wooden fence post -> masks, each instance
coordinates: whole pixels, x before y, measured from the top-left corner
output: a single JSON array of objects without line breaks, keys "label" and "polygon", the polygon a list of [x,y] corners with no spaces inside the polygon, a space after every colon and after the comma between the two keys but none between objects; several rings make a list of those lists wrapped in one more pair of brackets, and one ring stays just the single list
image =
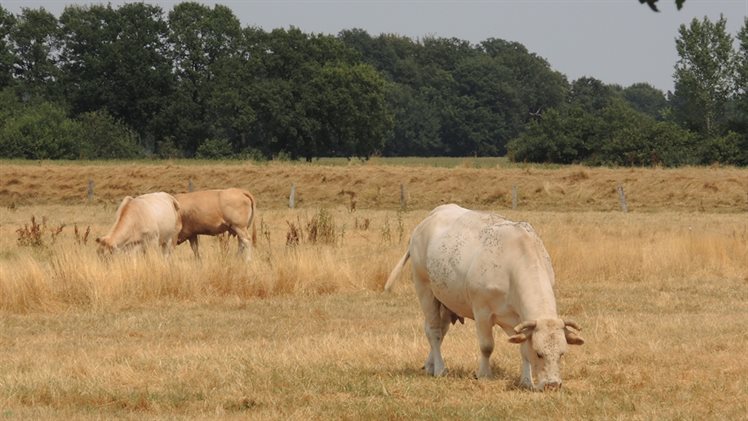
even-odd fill
[{"label": "wooden fence post", "polygon": [[289,208],[294,209],[295,207],[295,199],[296,187],[295,183],[292,183],[291,189],[289,197]]},{"label": "wooden fence post", "polygon": [[194,188],[193,183],[191,178],[189,178],[188,181],[188,192],[193,192],[194,190]]},{"label": "wooden fence post", "polygon": [[619,196],[619,200],[621,208],[624,213],[628,212],[627,200],[626,199],[625,192],[623,186],[619,184],[617,188],[617,189]]},{"label": "wooden fence post", "polygon": [[88,180],[87,195],[89,204],[93,202],[94,194],[94,189],[95,185],[94,181],[90,178]]}]

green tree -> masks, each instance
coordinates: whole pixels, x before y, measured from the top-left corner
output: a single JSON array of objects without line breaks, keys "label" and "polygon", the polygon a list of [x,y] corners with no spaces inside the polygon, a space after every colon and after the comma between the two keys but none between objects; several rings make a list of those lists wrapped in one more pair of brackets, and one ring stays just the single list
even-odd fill
[{"label": "green tree", "polygon": [[96,5],[88,7],[67,6],[60,18],[65,39],[61,60],[65,75],[64,80],[74,115],[102,110],[135,130],[143,142],[152,145],[155,135],[150,126],[153,117],[160,113],[173,86],[170,62],[166,56],[167,47],[165,41],[167,30],[160,7],[141,3],[128,3],[115,10],[109,6]]},{"label": "green tree", "polygon": [[665,94],[660,90],[646,83],[636,83],[622,90],[622,97],[636,110],[658,120],[662,120],[669,105]]},{"label": "green tree", "polygon": [[584,163],[598,165],[646,166],[657,165],[674,166],[697,163],[696,148],[696,136],[670,122],[659,122],[650,116],[635,110],[628,104],[619,100],[602,110],[600,116],[604,123],[599,127],[603,130],[596,134],[595,151]]},{"label": "green tree", "polygon": [[32,9],[24,8],[21,15],[17,17],[15,24],[11,28],[10,37],[13,46],[15,59],[13,72],[23,96],[27,99],[31,96],[38,95],[44,98],[55,99],[54,87],[58,81],[59,73],[55,56],[60,46],[58,22],[54,15],[42,9]]},{"label": "green tree", "polygon": [[736,95],[731,104],[730,111],[730,130],[739,137],[738,144],[739,153],[737,157],[736,164],[741,165],[748,165],[748,19],[747,17],[737,35],[738,45],[738,49],[736,62],[737,66],[736,79]]},{"label": "green tree", "polygon": [[699,158],[697,141],[698,137],[671,122],[663,122],[636,110],[622,98],[613,97],[606,105],[599,109],[588,110],[582,105],[589,103],[585,101],[580,104],[571,104],[550,110],[531,123],[521,135],[509,142],[509,156],[512,161],[546,162],[569,164],[639,166],[646,165],[658,165],[673,166],[698,163]]},{"label": "green tree", "polygon": [[679,36],[675,41],[679,59],[675,67],[675,89],[671,101],[675,118],[681,125],[706,137],[719,135],[725,127],[725,108],[735,89],[735,58],[732,45],[733,39],[726,31],[726,20],[722,16],[715,24],[705,17],[702,21],[694,18],[689,25],[680,25]]},{"label": "green tree", "polygon": [[[336,153],[345,154],[336,143],[341,139],[336,137],[335,126],[322,120],[334,110],[334,104],[320,104],[320,98],[324,96],[332,97],[331,100],[342,101],[341,97],[330,94],[328,80],[330,70],[323,70],[328,66],[353,66],[358,57],[356,53],[335,37],[323,35],[308,35],[293,27],[288,30],[276,29],[269,33],[257,30],[246,34],[256,57],[260,60],[254,81],[252,105],[257,114],[257,122],[251,134],[253,147],[269,156],[287,152],[293,159],[301,157],[308,158]],[[347,89],[346,85],[334,89]]]},{"label": "green tree", "polygon": [[586,112],[592,113],[596,113],[612,104],[617,95],[612,87],[595,78],[587,77],[583,77],[572,82],[570,89],[568,100],[571,104],[578,106]]},{"label": "green tree", "polygon": [[[363,56],[363,60],[382,72],[386,78],[392,81],[420,89],[423,85],[423,75],[421,69],[421,65],[416,59],[422,55],[423,46],[413,42],[410,38],[393,34],[382,34],[373,39],[369,48],[357,51]],[[359,48],[359,44],[353,42],[349,44],[354,48]],[[343,37],[344,42],[350,42],[350,36]]]},{"label": "green tree", "polygon": [[15,17],[0,5],[0,90],[11,84],[13,75],[13,65],[15,58],[12,47],[12,40],[10,36],[11,33],[15,24]]},{"label": "green tree", "polygon": [[371,66],[364,64],[349,65],[345,64],[325,65],[310,83],[316,93],[314,110],[313,114],[319,123],[319,132],[315,137],[322,140],[322,145],[317,146],[318,150],[305,151],[304,156],[309,160],[314,152],[339,156],[367,158],[377,151],[381,151],[387,134],[392,127],[392,117],[385,100],[385,81]]},{"label": "green tree", "polygon": [[578,164],[586,161],[591,156],[595,149],[597,140],[602,132],[601,127],[604,122],[596,115],[586,111],[578,105],[550,109],[545,112],[540,119],[531,121],[525,131],[507,144],[509,159],[516,162],[536,162],[543,163],[547,162],[565,164]]},{"label": "green tree", "polygon": [[544,59],[528,51],[521,43],[490,38],[480,43],[480,49],[510,71],[511,79],[505,82],[517,87],[521,109],[516,110],[519,116],[518,120],[524,124],[531,118],[540,114],[544,110],[558,106],[566,99],[570,89],[569,84],[565,76],[551,68],[550,64]]},{"label": "green tree", "polygon": [[440,114],[432,102],[428,99],[428,95],[424,94],[407,85],[389,82],[387,92],[387,98],[388,108],[392,111],[394,120],[392,131],[386,142],[383,151],[384,155],[407,156],[433,156],[445,153],[445,148],[439,133],[441,125]]},{"label": "green tree", "polygon": [[212,9],[196,2],[185,2],[177,5],[168,13],[169,37],[172,63],[176,71],[177,85],[175,92],[169,99],[169,105],[160,123],[164,131],[171,130],[171,134],[178,144],[189,156],[193,155],[202,142],[217,137],[216,127],[212,119],[215,115],[210,106],[216,103],[211,96],[218,92],[215,85],[222,82],[218,76],[232,73],[222,73],[220,69],[225,67],[225,62],[238,53],[238,43],[242,36],[242,29],[239,21],[227,6],[215,5]]}]

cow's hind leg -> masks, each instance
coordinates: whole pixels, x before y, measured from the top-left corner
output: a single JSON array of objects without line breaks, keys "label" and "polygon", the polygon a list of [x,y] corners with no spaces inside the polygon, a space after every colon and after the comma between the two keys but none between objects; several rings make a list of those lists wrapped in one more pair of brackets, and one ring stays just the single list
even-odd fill
[{"label": "cow's hind leg", "polygon": [[494,349],[493,324],[490,312],[484,312],[474,311],[477,334],[481,355],[477,377],[480,379],[489,378],[493,374],[490,366],[490,357]]},{"label": "cow's hind leg", "polygon": [[195,235],[188,238],[190,246],[193,252],[195,257],[200,260],[199,247],[198,237],[199,236]]},{"label": "cow's hind leg", "polygon": [[252,248],[252,244],[248,233],[246,229],[241,227],[235,226],[231,226],[231,232],[237,236],[238,248],[238,255],[244,255],[247,261],[251,260]]},{"label": "cow's hind leg", "polygon": [[433,295],[429,287],[423,283],[416,280],[415,284],[417,293],[424,315],[424,330],[430,345],[430,352],[425,364],[425,369],[428,374],[435,376],[442,376],[446,374],[446,368],[441,353],[441,345],[450,325],[450,313],[440,311],[442,305]]}]

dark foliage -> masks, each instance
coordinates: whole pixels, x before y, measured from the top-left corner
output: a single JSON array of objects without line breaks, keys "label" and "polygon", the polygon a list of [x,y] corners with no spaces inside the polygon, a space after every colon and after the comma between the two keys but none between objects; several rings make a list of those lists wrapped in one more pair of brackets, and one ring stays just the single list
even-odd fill
[{"label": "dark foliage", "polygon": [[[425,37],[419,40],[391,34],[372,36],[362,29],[345,30],[336,36],[304,33],[297,28],[265,30],[242,26],[228,6],[183,2],[166,11],[150,4],[67,6],[58,19],[44,10],[25,9],[17,17],[0,7],[0,157],[34,159],[103,159],[149,157],[196,157],[208,159],[313,159],[320,156],[369,157],[373,155],[398,156],[508,156],[516,161],[619,165],[748,164],[748,63],[748,29],[740,30],[737,54],[722,19],[714,25],[706,19],[682,27],[676,44],[681,58],[676,66],[675,92],[666,94],[644,82],[621,88],[587,76],[572,82],[519,43],[492,38],[476,44],[454,38]],[[654,8],[656,1],[640,0]]]}]

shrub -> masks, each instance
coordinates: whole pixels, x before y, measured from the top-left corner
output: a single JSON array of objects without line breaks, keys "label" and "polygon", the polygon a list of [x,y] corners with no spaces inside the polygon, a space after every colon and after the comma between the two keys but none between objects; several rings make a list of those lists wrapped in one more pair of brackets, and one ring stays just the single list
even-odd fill
[{"label": "shrub", "polygon": [[741,136],[734,132],[729,132],[723,136],[707,138],[701,141],[698,148],[698,157],[701,164],[711,164],[715,163],[735,165],[739,165],[742,163],[740,158],[742,153],[741,146],[742,140]]},{"label": "shrub", "polygon": [[133,131],[123,123],[119,122],[107,112],[102,110],[80,114],[78,120],[81,126],[80,141],[80,157],[88,159],[100,159],[133,158],[143,155],[143,151],[138,144],[137,137]]},{"label": "shrub", "polygon": [[196,157],[206,159],[219,159],[230,158],[233,154],[233,150],[230,142],[226,139],[208,139],[199,145],[196,151]]},{"label": "shrub", "polygon": [[22,112],[8,116],[0,128],[0,151],[3,157],[12,158],[39,159],[74,159],[79,157],[79,145],[76,140],[81,132],[80,124],[67,118],[65,111],[61,106],[47,102],[27,106]]}]

